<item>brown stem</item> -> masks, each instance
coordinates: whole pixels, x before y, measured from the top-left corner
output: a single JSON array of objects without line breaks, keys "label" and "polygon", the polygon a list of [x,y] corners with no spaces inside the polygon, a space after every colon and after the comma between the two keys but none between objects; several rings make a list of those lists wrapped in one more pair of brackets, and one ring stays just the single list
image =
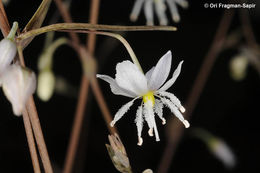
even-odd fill
[{"label": "brown stem", "polygon": [[[100,1],[98,0],[92,0],[91,3],[90,14],[90,18],[89,23],[92,24],[97,24],[99,11],[99,5]],[[95,55],[94,54],[96,39],[96,34],[89,34],[88,37],[86,45],[88,50],[91,55]]]},{"label": "brown stem", "polygon": [[5,38],[7,36],[10,30],[10,27],[7,16],[6,17],[6,13],[4,7],[2,3],[2,0],[0,0],[0,24],[1,30]]},{"label": "brown stem", "polygon": [[111,114],[108,108],[103,96],[100,88],[96,78],[94,77],[92,77],[90,83],[92,89],[94,93],[95,97],[97,100],[99,106],[102,112],[103,117],[109,130],[111,134],[117,133],[117,130],[116,129],[111,127],[110,124],[111,120],[112,122]]},{"label": "brown stem", "polygon": [[29,99],[29,100],[27,103],[26,108],[29,114],[30,121],[31,121],[37,144],[38,148],[40,154],[44,169],[46,173],[53,173],[53,172],[47,149],[44,139],[43,134],[41,128],[40,122],[38,116],[38,115],[34,101],[33,97],[32,95]]},{"label": "brown stem", "polygon": [[[71,134],[69,144],[67,151],[64,170],[63,171],[64,173],[68,173],[72,172],[72,170],[78,147],[79,140],[82,127],[84,118],[85,107],[87,100],[89,88],[89,81],[85,75],[82,75],[79,97],[76,111]],[[98,16],[99,0],[92,0],[91,2],[90,23],[92,24],[96,24]],[[87,44],[88,48],[90,54],[93,55],[95,47],[95,41],[96,39],[95,34],[90,34],[88,38]],[[66,15],[68,19],[64,21],[69,21],[70,16]]]},{"label": "brown stem", "polygon": [[[26,107],[32,126],[36,141],[41,158],[45,172],[47,173],[51,173],[53,172],[47,149],[44,139],[38,115],[34,101],[33,96],[31,96],[27,102]],[[19,59],[22,66],[25,67],[24,59],[23,55],[22,48],[19,44],[18,47],[18,49]]]},{"label": "brown stem", "polygon": [[[197,76],[192,89],[188,97],[186,104],[187,111],[185,115],[186,119],[190,119],[190,118],[195,107],[206,83],[208,77],[210,73],[216,59],[221,49],[224,42],[233,17],[234,15],[234,11],[235,10],[231,9],[229,10],[225,10],[218,28],[213,42],[208,52],[205,57],[199,72]],[[175,120],[171,120],[170,124],[170,128],[174,129],[169,137],[168,143],[165,149],[165,151],[163,155],[157,172],[160,173],[165,173],[169,170],[170,164],[179,142],[180,141],[183,134],[183,127],[180,123]]]},{"label": "brown stem", "polygon": [[[63,0],[54,0],[59,11],[63,19],[66,23],[72,23],[72,19],[70,15],[68,10],[67,9],[65,5],[62,1]],[[79,38],[76,33],[74,33],[70,32],[69,34],[71,38],[71,39],[74,43],[79,44],[80,42]]]},{"label": "brown stem", "polygon": [[70,173],[72,170],[75,157],[78,146],[78,145],[82,124],[84,117],[85,106],[86,104],[88,94],[89,82],[85,75],[82,75],[82,78],[80,88],[79,97],[76,111],[74,120],[71,134],[69,144],[67,151],[66,157],[65,158],[65,162],[64,166],[63,173]]},{"label": "brown stem", "polygon": [[248,45],[253,48],[258,49],[257,43],[255,37],[250,21],[249,14],[248,15],[248,10],[244,9],[239,9],[239,15],[241,22],[241,28],[242,26],[243,33]]},{"label": "brown stem", "polygon": [[32,161],[33,167],[35,173],[41,173],[39,162],[37,154],[37,150],[36,150],[34,138],[31,125],[30,120],[28,114],[28,113],[25,109],[23,112],[23,120],[25,128],[28,144],[29,148]]}]

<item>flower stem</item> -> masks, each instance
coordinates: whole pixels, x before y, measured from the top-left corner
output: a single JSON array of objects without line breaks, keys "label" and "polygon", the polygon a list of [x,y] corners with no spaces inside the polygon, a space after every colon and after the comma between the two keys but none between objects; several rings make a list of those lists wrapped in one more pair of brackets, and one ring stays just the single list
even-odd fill
[{"label": "flower stem", "polygon": [[92,30],[105,31],[175,31],[177,30],[176,27],[168,26],[124,26],[104,25],[98,24],[80,23],[56,23],[58,24],[54,24],[43,27],[36,29],[31,30],[27,32],[21,34],[16,38],[20,41],[21,41],[30,37],[36,36],[47,32],[54,31],[79,30],[88,31]]},{"label": "flower stem", "polygon": [[[41,128],[40,122],[34,101],[33,96],[31,96],[28,100],[26,106],[27,111],[29,115],[29,116],[32,126],[36,141],[40,155],[43,165],[44,169],[46,173],[53,173],[53,172],[47,149],[44,139],[43,134]],[[18,49],[19,59],[22,66],[25,67],[23,53],[21,45],[18,45],[17,47]]]},{"label": "flower stem", "polygon": [[36,150],[34,138],[31,125],[30,120],[28,114],[28,113],[25,109],[23,112],[23,120],[25,128],[28,144],[29,148],[32,161],[33,167],[35,173],[41,173],[39,162],[37,154],[37,150]]}]

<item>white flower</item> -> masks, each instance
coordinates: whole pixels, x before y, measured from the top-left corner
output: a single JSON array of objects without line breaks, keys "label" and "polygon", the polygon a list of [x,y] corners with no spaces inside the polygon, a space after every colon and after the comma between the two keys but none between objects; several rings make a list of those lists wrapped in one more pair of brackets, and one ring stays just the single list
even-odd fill
[{"label": "white flower", "polygon": [[97,75],[97,77],[102,79],[110,84],[111,90],[115,95],[121,95],[133,98],[134,99],[122,106],[116,114],[111,124],[112,127],[128,110],[133,104],[136,99],[142,98],[142,104],[138,107],[135,121],[137,126],[138,138],[138,145],[142,145],[142,141],[141,134],[144,120],[146,121],[149,127],[149,131],[148,132],[150,136],[153,136],[153,130],[155,134],[156,141],[160,141],[155,120],[155,112],[162,121],[162,125],[166,123],[162,110],[162,109],[165,104],[188,129],[189,123],[184,118],[180,112],[184,112],[185,110],[181,103],[176,96],[171,93],[165,91],[171,87],[179,75],[183,61],[180,62],[177,68],[173,74],[172,78],[165,83],[170,71],[172,58],[171,51],[168,51],[158,62],[156,66],[151,68],[148,72],[144,75],[136,65],[129,61],[124,61],[117,64],[116,69],[116,75],[115,80],[109,76],[105,75]]},{"label": "white flower", "polygon": [[36,79],[35,74],[27,69],[15,64],[9,66],[5,73],[2,77],[2,85],[4,93],[9,101],[11,102],[14,114],[18,116],[21,115],[27,101],[29,97],[30,96],[34,93],[36,86]]},{"label": "white flower", "polygon": [[211,151],[226,167],[230,169],[234,168],[234,167],[236,164],[236,157],[229,146],[222,140],[218,138],[213,138],[209,141],[210,143],[210,147]]},{"label": "white flower", "polygon": [[50,70],[44,70],[40,71],[38,78],[37,93],[38,97],[42,100],[44,101],[48,101],[50,99],[54,92],[55,88],[55,77],[54,73]]},{"label": "white flower", "polygon": [[147,25],[152,25],[154,24],[153,15],[153,4],[155,8],[155,12],[159,20],[161,26],[162,25],[167,25],[168,21],[166,16],[166,12],[165,1],[168,5],[172,16],[172,20],[175,22],[179,22],[180,20],[180,18],[176,4],[180,5],[181,7],[186,8],[188,7],[188,3],[186,0],[135,0],[135,4],[134,5],[131,13],[130,16],[131,21],[136,21],[140,13],[140,11],[143,5],[144,5],[144,13],[147,21]]},{"label": "white flower", "polygon": [[1,77],[9,65],[10,65],[16,54],[17,49],[16,48],[16,44],[12,41],[10,39],[4,38],[6,39],[1,40],[0,45],[0,77]]}]

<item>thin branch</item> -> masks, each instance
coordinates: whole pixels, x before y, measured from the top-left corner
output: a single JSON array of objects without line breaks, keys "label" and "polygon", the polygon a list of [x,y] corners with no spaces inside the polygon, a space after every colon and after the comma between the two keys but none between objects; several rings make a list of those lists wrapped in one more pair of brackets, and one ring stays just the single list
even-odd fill
[{"label": "thin branch", "polygon": [[[53,172],[47,149],[44,139],[38,115],[34,101],[33,96],[30,96],[29,100],[27,101],[26,108],[29,115],[30,120],[32,125],[33,130],[37,144],[38,148],[40,154],[44,169],[46,173],[53,173]],[[22,66],[25,67],[24,59],[21,45],[18,45],[18,49],[19,59]]]},{"label": "thin branch", "polygon": [[[89,89],[89,81],[87,77],[83,74],[81,80],[79,96],[78,100],[77,107],[72,128],[72,130],[65,160],[65,166],[63,172],[65,173],[69,173],[71,172],[73,167],[77,149],[78,149],[78,144],[82,126],[84,118],[85,107],[87,100]],[[92,24],[96,24],[98,16],[99,0],[92,0],[90,16],[90,23]],[[95,47],[95,41],[96,39],[95,34],[90,34],[87,42],[89,53],[93,55]],[[63,13],[64,19],[65,21],[72,22],[72,21],[69,14],[67,14],[67,10],[61,5],[63,4],[60,0],[56,0],[57,6],[61,9],[59,10]],[[80,42],[77,40],[79,40],[76,34],[72,32],[70,32],[71,38],[73,38],[74,42]]]},{"label": "thin branch", "polygon": [[111,134],[117,133],[116,129],[111,127],[110,124],[111,120],[112,122],[111,114],[108,108],[104,98],[103,96],[100,88],[96,78],[94,77],[93,77],[89,80],[91,80],[90,85],[91,83],[91,87],[94,93],[95,97],[97,100],[99,106],[102,112],[103,117],[106,123],[107,127],[109,130]]},{"label": "thin branch", "polygon": [[[234,10],[232,9],[228,9],[230,10],[225,10],[221,20],[218,28],[213,42],[208,52],[205,57],[199,72],[197,76],[191,91],[188,97],[186,104],[187,111],[185,115],[186,119],[190,119],[192,115],[192,113],[196,105],[206,83],[208,77],[210,73],[216,59],[221,49],[226,37],[229,28],[234,15]],[[171,120],[170,125],[171,131],[167,145],[164,152],[157,172],[160,173],[166,173],[171,165],[171,161],[173,157],[180,140],[184,132],[183,127],[179,122],[175,120]]]},{"label": "thin branch", "polygon": [[30,120],[28,114],[28,113],[25,109],[23,112],[23,120],[25,128],[28,144],[29,148],[32,161],[33,167],[35,173],[41,173],[39,162],[37,154],[37,150],[36,150],[34,138],[31,125]]},{"label": "thin branch", "polygon": [[77,151],[80,134],[81,129],[84,116],[85,107],[87,99],[89,87],[89,80],[84,76],[86,75],[82,75],[81,83],[80,87],[80,91],[79,93],[77,106],[75,114],[74,119],[73,125],[71,133],[68,147],[65,159],[64,170],[63,168],[63,173],[70,173],[72,170],[74,163],[76,152]]},{"label": "thin branch", "polygon": [[48,32],[52,31],[67,30],[84,30],[88,31],[92,30],[103,31],[176,31],[177,29],[176,27],[168,26],[123,26],[95,24],[83,23],[56,23],[58,24],[53,24],[36,29],[31,30],[27,32],[20,34],[17,38],[19,41],[35,36]]},{"label": "thin branch", "polygon": [[0,24],[1,30],[5,38],[7,36],[10,30],[10,27],[7,16],[6,17],[6,13],[4,7],[2,3],[2,0],[0,0]]}]

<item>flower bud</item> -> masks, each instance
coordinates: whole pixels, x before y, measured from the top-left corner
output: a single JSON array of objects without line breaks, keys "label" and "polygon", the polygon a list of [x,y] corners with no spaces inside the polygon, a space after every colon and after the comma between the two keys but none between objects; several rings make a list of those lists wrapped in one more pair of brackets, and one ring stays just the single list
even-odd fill
[{"label": "flower bud", "polygon": [[37,94],[40,99],[44,101],[48,101],[51,97],[53,94],[55,87],[55,77],[52,71],[50,70],[44,70],[42,71],[41,71],[38,77],[38,83],[37,90]]},{"label": "flower bud", "polygon": [[7,68],[5,73],[2,77],[2,84],[4,93],[9,101],[11,102],[14,114],[18,116],[21,115],[27,101],[30,96],[34,93],[36,86],[36,78],[34,72],[26,68],[24,68],[16,64],[12,64],[14,65],[11,65]]},{"label": "flower bud", "polygon": [[127,172],[131,171],[131,168],[128,157],[127,156],[124,146],[121,141],[118,135],[116,134],[114,135],[110,135],[108,136],[110,144],[111,145],[106,144],[107,149],[110,157],[114,165],[118,171],[124,173],[122,172]]},{"label": "flower bud", "polygon": [[247,57],[246,57],[243,55],[238,55],[240,56],[233,57],[230,62],[230,74],[233,79],[237,81],[243,80],[245,78],[246,74],[247,67],[248,65],[248,61]]},{"label": "flower bud", "polygon": [[16,48],[16,44],[12,41],[8,39],[4,39],[0,41],[0,78],[5,71],[9,65],[10,65],[16,54],[17,49]]}]

